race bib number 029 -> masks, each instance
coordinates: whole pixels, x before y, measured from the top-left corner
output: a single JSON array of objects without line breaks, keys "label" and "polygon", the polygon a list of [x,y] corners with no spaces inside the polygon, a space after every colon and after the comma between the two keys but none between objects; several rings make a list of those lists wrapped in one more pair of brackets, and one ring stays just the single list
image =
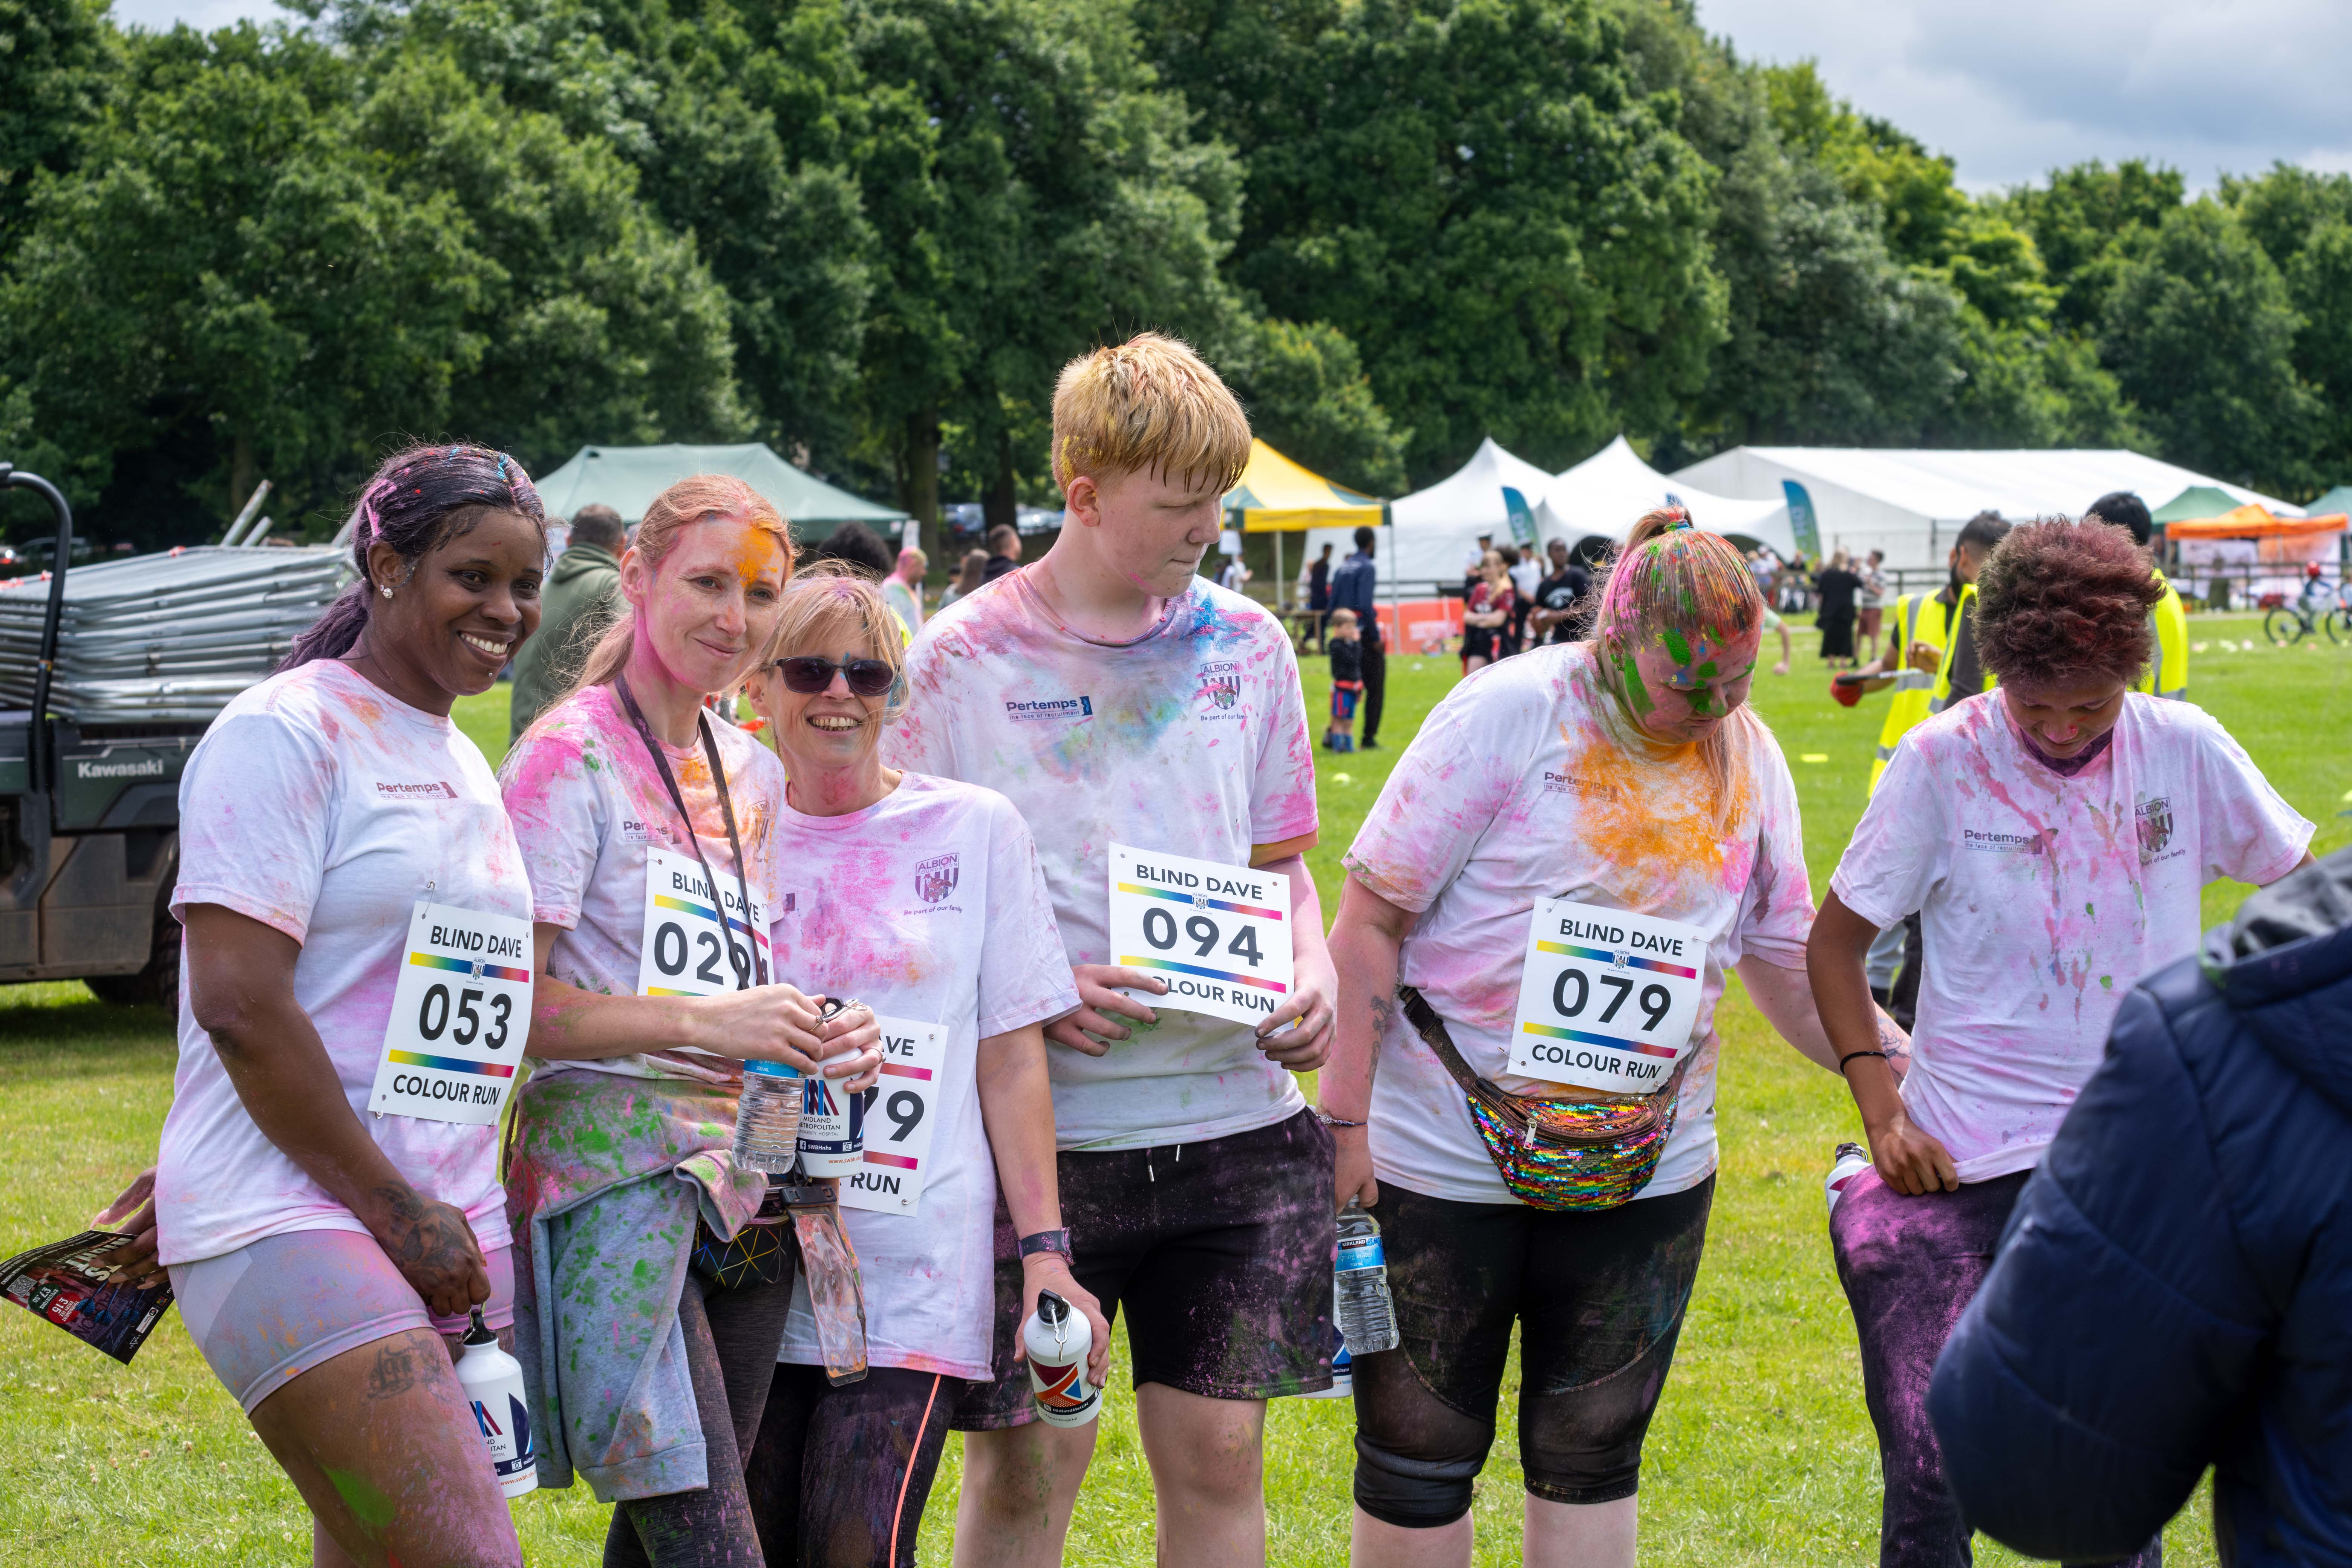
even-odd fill
[{"label": "race bib number 029", "polygon": [[1691,1040],[1700,1006],[1706,944],[1702,931],[1684,923],[1561,900],[1539,901],[1533,912],[1508,1058],[1510,1071],[1538,1080],[1622,1093],[1650,1093],[1664,1084]]},{"label": "race bib number 029", "polygon": [[740,889],[724,884],[715,898],[696,858],[658,848],[647,849],[646,895],[638,994],[664,996],[703,996],[751,988],[756,981],[753,952],[765,959],[769,943],[766,911],[755,897],[747,919]]},{"label": "race bib number 029", "polygon": [[929,1151],[944,1094],[945,1031],[943,1026],[878,1016],[884,1058],[877,1086],[865,1092],[865,1166],[841,1180],[837,1200],[844,1206],[882,1213],[916,1214],[929,1172]]},{"label": "race bib number 029", "polygon": [[1293,983],[1293,952],[1289,910],[1291,887],[1286,876],[1153,851],[1138,850],[1114,843],[1110,847],[1108,927],[1112,963],[1157,973],[1170,986],[1165,996],[1142,996],[1147,1004],[1253,1024],[1262,1023],[1289,998]]},{"label": "race bib number 029", "polygon": [[526,1044],[532,984],[533,936],[529,920],[420,901],[415,907],[394,991],[385,1044],[369,1100],[370,1110],[464,1124],[493,1124],[499,1120]]}]

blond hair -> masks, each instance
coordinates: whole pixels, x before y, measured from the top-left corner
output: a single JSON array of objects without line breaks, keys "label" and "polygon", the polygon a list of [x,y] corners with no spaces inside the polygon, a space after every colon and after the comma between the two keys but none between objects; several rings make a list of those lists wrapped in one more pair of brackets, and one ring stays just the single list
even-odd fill
[{"label": "blond hair", "polygon": [[1117,347],[1104,347],[1068,362],[1058,377],[1053,405],[1053,463],[1055,478],[1065,491],[1081,474],[1097,479],[1138,472],[1171,479],[1208,480],[1222,493],[1236,484],[1250,457],[1251,437],[1246,414],[1215,372],[1181,340],[1147,331]]},{"label": "blond hair", "polygon": [[895,679],[881,716],[885,724],[894,721],[904,711],[908,692],[900,624],[877,584],[842,561],[826,559],[814,562],[793,580],[783,595],[777,626],[760,668],[767,668],[785,658],[809,652],[829,658],[842,647],[834,635],[845,629],[852,646],[863,646],[868,655],[887,664]]},{"label": "blond hair", "polygon": [[[677,481],[663,491],[646,508],[632,549],[656,571],[677,542],[679,532],[688,524],[711,519],[732,520],[773,535],[782,550],[786,583],[791,582],[797,552],[787,522],[774,504],[744,481],[731,475],[700,474]],[[625,668],[634,642],[635,617],[634,607],[616,596],[614,618],[594,645],[565,697],[612,681]]]},{"label": "blond hair", "polygon": [[[1622,717],[1634,721],[1637,712],[1624,673],[1635,649],[1653,639],[1675,640],[1697,634],[1715,643],[1731,642],[1761,626],[1764,607],[1760,591],[1737,548],[1720,535],[1696,530],[1682,508],[1664,508],[1643,514],[1610,563],[1591,638],[1598,652],[1602,680],[1616,698]],[[1749,746],[1769,738],[1769,728],[1745,701],[1698,744],[1715,790],[1715,826],[1718,836],[1729,833],[1747,792]]]}]

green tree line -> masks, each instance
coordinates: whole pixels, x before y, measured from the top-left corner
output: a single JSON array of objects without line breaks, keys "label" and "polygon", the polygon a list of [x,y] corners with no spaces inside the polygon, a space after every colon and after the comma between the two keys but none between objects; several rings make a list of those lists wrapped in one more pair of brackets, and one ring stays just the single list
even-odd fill
[{"label": "green tree line", "polygon": [[281,487],[272,510],[319,535],[387,442],[449,435],[499,444],[541,472],[584,443],[763,440],[818,474],[935,518],[940,500],[1046,501],[1050,384],[1070,355],[1149,325],[1185,334],[1224,371],[1276,446],[1355,488],[1392,495],[1450,473],[1487,433],[1545,467],[1566,467],[1622,431],[1666,468],[1741,443],[1964,446],[2125,445],[2294,497],[2352,476],[2352,179],[2282,165],[2190,200],[2177,172],[2087,163],[1987,199],[1959,190],[1949,160],[1839,100],[1810,65],[1762,66],[1704,32],[1689,0],[305,0],[299,26],[126,32],[98,0],[0,0],[0,456],[61,478],[100,538],[148,546],[211,535],[262,475]]}]

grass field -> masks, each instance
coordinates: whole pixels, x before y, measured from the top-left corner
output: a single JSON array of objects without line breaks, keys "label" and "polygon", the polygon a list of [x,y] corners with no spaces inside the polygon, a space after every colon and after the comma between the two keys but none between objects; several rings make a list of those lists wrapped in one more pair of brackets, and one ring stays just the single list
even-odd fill
[{"label": "grass field", "polygon": [[[1735,984],[1723,1013],[1722,1166],[1708,1250],[1675,1369],[1649,1440],[1643,1500],[1644,1561],[1682,1564],[1850,1564],[1875,1561],[1878,1477],[1845,1308],[1830,1268],[1819,1183],[1831,1146],[1858,1126],[1841,1086],[1771,1038]],[[127,1370],[12,1309],[0,1312],[0,1565],[47,1563],[66,1549],[97,1550],[121,1564],[298,1563],[307,1560],[307,1517],[173,1316]],[[75,984],[0,988],[0,1168],[7,1171],[0,1254],[70,1233],[151,1156],[172,1086],[173,1043],[162,1014],[108,1008]],[[2319,824],[2321,853],[2352,840],[2352,651],[2222,650],[2219,641],[2258,636],[2252,622],[2198,616],[2192,695],[2224,721],[2295,807]],[[1756,704],[1778,732],[1801,783],[1813,883],[1822,887],[1859,813],[1883,699],[1840,710],[1801,637],[1797,677],[1760,681]],[[1345,1402],[1291,1400],[1273,1407],[1267,1452],[1273,1561],[1299,1565],[1344,1562],[1352,1456]],[[1151,1560],[1150,1482],[1120,1374],[1115,1372],[1099,1450],[1071,1538],[1071,1562],[1114,1565]],[[1311,858],[1328,907],[1337,898],[1339,856],[1416,722],[1454,682],[1451,661],[1394,659],[1385,751],[1320,759],[1325,843]],[[530,1562],[570,1568],[597,1563],[606,1514],[582,1489],[527,1498],[515,1510]],[[1482,1564],[1517,1562],[1518,1489],[1508,1387],[1501,1430],[1476,1502]],[[924,1563],[949,1559],[959,1452],[952,1443],[925,1526]],[[2200,1500],[2168,1531],[2169,1561],[2183,1566],[2214,1562]],[[460,714],[494,758],[504,749],[503,689]],[[2226,917],[2245,889],[2217,886],[2207,896],[2208,922]],[[1322,711],[1328,677],[1307,661],[1309,711]],[[1988,1544],[1982,1561],[2017,1561]]]}]

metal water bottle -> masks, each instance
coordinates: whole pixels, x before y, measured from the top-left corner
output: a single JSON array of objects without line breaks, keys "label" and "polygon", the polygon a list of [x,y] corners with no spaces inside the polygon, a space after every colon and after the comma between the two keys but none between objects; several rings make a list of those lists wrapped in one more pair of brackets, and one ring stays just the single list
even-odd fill
[{"label": "metal water bottle", "polygon": [[797,1140],[802,1169],[808,1176],[835,1178],[854,1174],[864,1168],[864,1096],[845,1090],[840,1081],[817,1074],[804,1078],[804,1099]]},{"label": "metal water bottle", "polygon": [[1825,1179],[1825,1199],[1828,1209],[1832,1214],[1844,1190],[1864,1171],[1871,1167],[1872,1160],[1866,1150],[1854,1142],[1847,1142],[1838,1144],[1833,1156],[1833,1163]]},{"label": "metal water bottle", "polygon": [[462,1352],[454,1368],[487,1446],[494,1473],[508,1499],[522,1496],[537,1489],[536,1455],[520,1363],[500,1348],[495,1332],[486,1325],[481,1306],[472,1308],[470,1327],[461,1340]]},{"label": "metal water bottle", "polygon": [[1040,1290],[1036,1310],[1024,1324],[1023,1336],[1033,1394],[1042,1419],[1048,1425],[1069,1428],[1093,1422],[1099,1413],[1101,1390],[1087,1381],[1086,1363],[1091,1349],[1091,1324],[1063,1298],[1050,1290]]}]

